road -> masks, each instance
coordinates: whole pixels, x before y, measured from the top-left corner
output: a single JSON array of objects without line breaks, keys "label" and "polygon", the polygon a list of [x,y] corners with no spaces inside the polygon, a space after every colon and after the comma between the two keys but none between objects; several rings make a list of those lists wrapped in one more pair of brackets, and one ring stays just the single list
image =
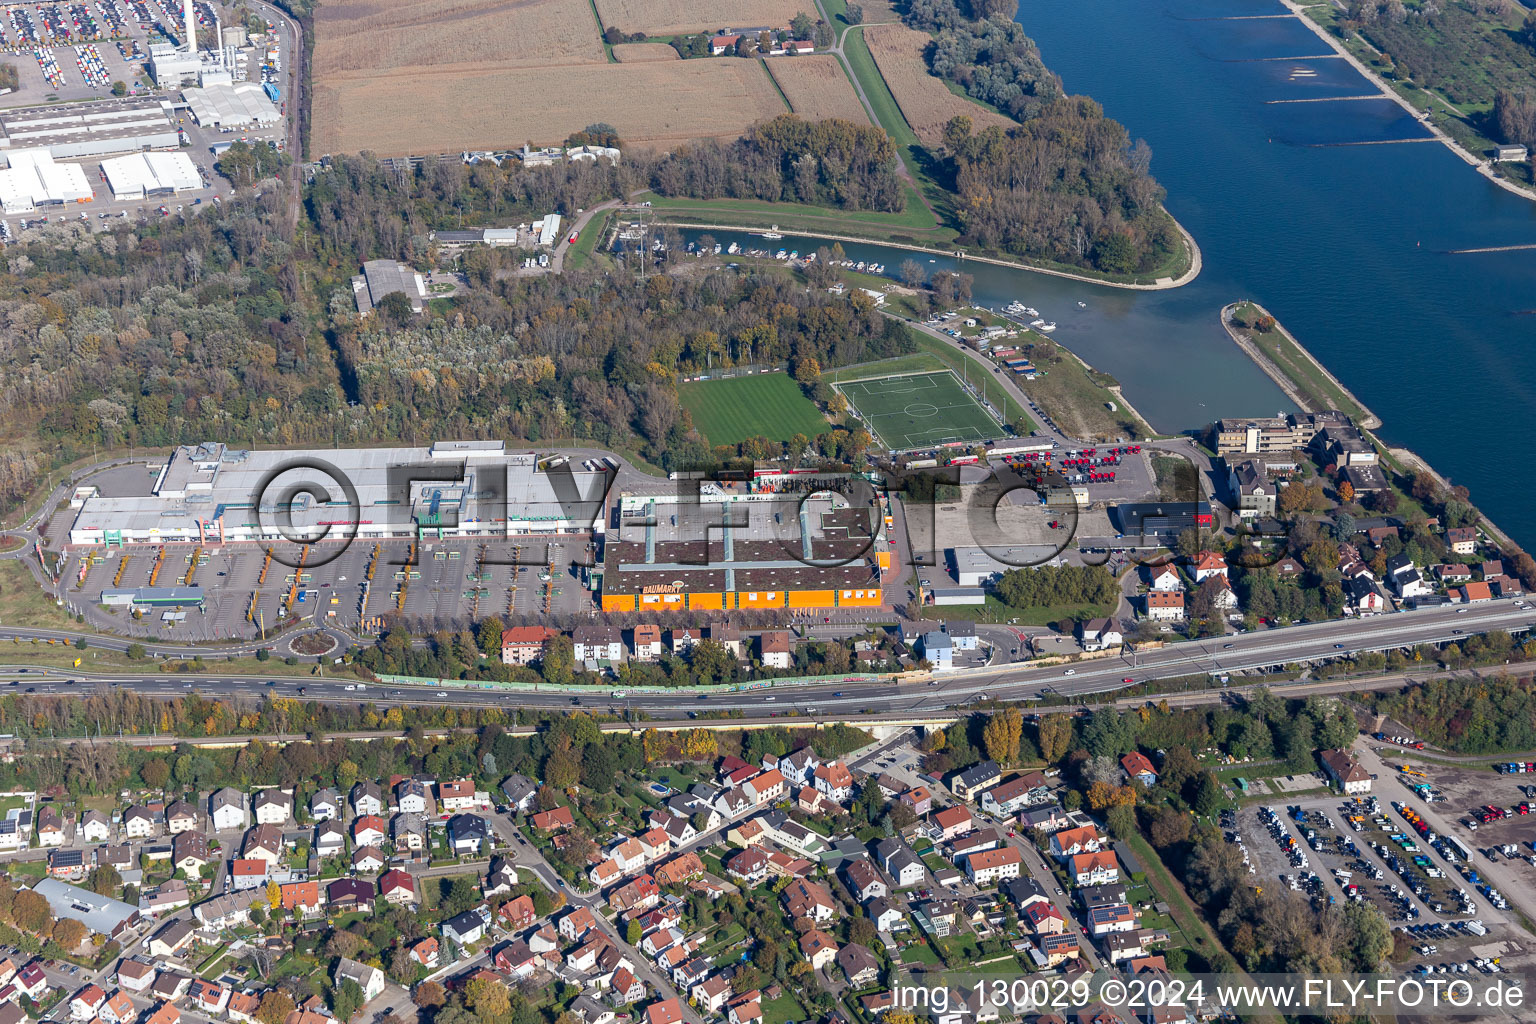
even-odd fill
[{"label": "road", "polygon": [[[1425,643],[1453,641],[1484,629],[1526,630],[1536,618],[1536,610],[1516,608],[1510,601],[1327,622],[1173,644],[1151,652],[1116,655],[1066,666],[1032,667],[1027,663],[943,673],[928,681],[878,682],[826,682],[775,690],[766,688],[703,698],[695,694],[631,693],[620,699],[605,684],[579,695],[567,691],[470,689],[453,687],[367,685],[343,678],[250,676],[211,672],[207,676],[102,674],[60,669],[19,671],[0,667],[0,679],[39,693],[77,693],[103,686],[126,686],[149,697],[175,697],[194,691],[213,697],[259,699],[268,692],[320,701],[515,707],[643,712],[653,719],[679,718],[704,712],[743,711],[762,719],[797,713],[821,719],[858,720],[861,716],[936,713],[983,699],[1026,700],[1050,693],[1069,698],[1105,692],[1150,679],[1235,673],[1359,652],[1389,650]],[[1366,679],[1348,679],[1275,686],[1287,693],[1325,693],[1403,685],[1422,671]],[[1130,699],[1133,706],[1152,698],[1180,706],[1219,700],[1219,693],[1205,690]],[[1241,677],[1231,689],[1266,685],[1262,677]]]}]

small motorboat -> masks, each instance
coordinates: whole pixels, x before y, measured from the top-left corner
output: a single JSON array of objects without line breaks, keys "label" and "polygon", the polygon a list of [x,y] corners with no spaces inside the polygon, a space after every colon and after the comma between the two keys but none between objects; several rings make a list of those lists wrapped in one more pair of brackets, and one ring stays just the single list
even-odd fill
[{"label": "small motorboat", "polygon": [[1078,308],[1083,309],[1087,308],[1086,302],[1082,301],[1078,301],[1077,304]]},{"label": "small motorboat", "polygon": [[1043,333],[1049,333],[1055,330],[1058,325],[1054,322],[1050,322],[1042,320],[1038,320],[1030,324],[1033,328]]}]

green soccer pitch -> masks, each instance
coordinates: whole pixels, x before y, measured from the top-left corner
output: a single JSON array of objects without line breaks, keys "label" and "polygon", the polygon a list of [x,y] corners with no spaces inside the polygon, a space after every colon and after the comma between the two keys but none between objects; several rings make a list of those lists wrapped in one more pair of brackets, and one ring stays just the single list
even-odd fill
[{"label": "green soccer pitch", "polygon": [[956,442],[977,442],[998,436],[1003,427],[970,394],[951,371],[887,376],[834,384],[886,448],[898,452]]}]

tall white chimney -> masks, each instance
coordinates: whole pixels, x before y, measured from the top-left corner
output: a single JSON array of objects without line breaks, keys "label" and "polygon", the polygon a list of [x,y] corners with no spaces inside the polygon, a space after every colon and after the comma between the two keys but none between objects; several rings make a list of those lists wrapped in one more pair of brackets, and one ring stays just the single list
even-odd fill
[{"label": "tall white chimney", "polygon": [[186,40],[186,51],[188,55],[195,56],[198,50],[197,44],[196,21],[196,15],[193,0],[183,0],[184,6],[184,28]]}]

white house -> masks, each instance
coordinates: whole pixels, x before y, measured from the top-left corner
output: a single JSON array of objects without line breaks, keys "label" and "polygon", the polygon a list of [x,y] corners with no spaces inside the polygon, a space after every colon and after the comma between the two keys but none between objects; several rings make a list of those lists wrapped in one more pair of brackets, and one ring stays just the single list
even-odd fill
[{"label": "white house", "polygon": [[294,801],[292,793],[278,789],[263,789],[256,794],[252,801],[252,806],[256,821],[260,824],[283,825],[293,816]]},{"label": "white house", "polygon": [[333,983],[338,988],[346,981],[354,981],[362,991],[365,1002],[370,1001],[384,991],[386,982],[383,972],[375,967],[346,958],[341,958],[333,974]]},{"label": "white house", "polygon": [[1098,618],[1085,621],[1082,626],[1082,642],[1085,651],[1113,650],[1123,645],[1123,635],[1111,618]]},{"label": "white house", "polygon": [[247,823],[245,808],[245,793],[229,787],[216,790],[209,798],[209,814],[214,832],[223,832],[244,829]]}]

